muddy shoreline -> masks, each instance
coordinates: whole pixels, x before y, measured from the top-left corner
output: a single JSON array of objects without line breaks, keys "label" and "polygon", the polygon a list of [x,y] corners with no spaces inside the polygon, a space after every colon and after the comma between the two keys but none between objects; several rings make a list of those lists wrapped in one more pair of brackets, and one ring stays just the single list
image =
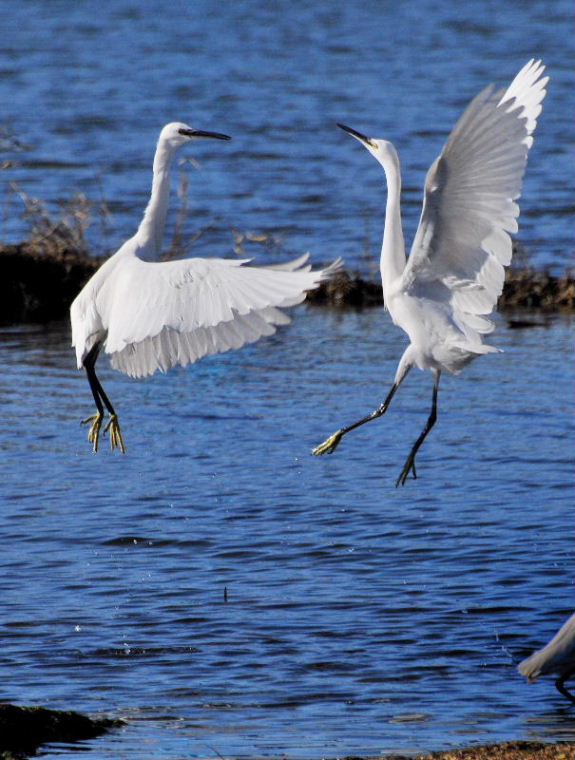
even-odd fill
[{"label": "muddy shoreline", "polygon": [[[4,703],[0,705],[0,760],[24,760],[35,755],[42,745],[54,742],[75,742],[95,738],[109,731],[127,725],[124,721],[118,719],[100,718],[94,719],[73,711],[52,710],[47,708],[34,706],[20,706]],[[561,742],[547,743],[531,741],[510,741],[414,755],[388,754],[375,757],[348,755],[337,760],[575,760],[575,742]]]},{"label": "muddy shoreline", "polygon": [[408,756],[402,755],[386,755],[375,758],[364,758],[349,756],[342,760],[575,760],[575,743],[569,742],[561,742],[547,743],[532,741],[511,741],[496,743]]}]

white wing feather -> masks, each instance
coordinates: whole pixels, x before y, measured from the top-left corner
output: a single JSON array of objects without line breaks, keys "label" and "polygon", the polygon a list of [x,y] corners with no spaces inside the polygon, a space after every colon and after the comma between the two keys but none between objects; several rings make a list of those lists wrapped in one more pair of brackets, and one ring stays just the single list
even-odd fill
[{"label": "white wing feather", "polygon": [[520,71],[506,91],[496,93],[493,86],[488,87],[471,102],[455,127],[441,154],[429,170],[426,180],[424,203],[420,222],[403,276],[402,289],[417,295],[439,298],[450,303],[457,320],[478,333],[490,332],[492,324],[484,315],[490,314],[503,287],[504,267],[511,262],[512,244],[509,233],[517,231],[518,205],[514,202],[520,195],[528,151],[534,141],[531,136],[541,109],[548,77],[541,78],[544,68],[540,61],[532,60]]},{"label": "white wing feather", "polygon": [[106,279],[96,296],[96,306],[107,334],[102,348],[110,355],[113,367],[133,377],[145,376],[159,369],[165,371],[177,364],[184,366],[206,355],[239,347],[275,332],[276,326],[291,321],[278,307],[294,306],[304,300],[306,291],[313,289],[339,267],[339,261],[327,269],[311,272],[305,265],[301,270],[245,267],[246,260],[210,259],[197,258],[166,262],[146,262],[135,256],[127,256],[115,265],[114,276]]},{"label": "white wing feather", "polygon": [[573,614],[546,645],[521,662],[518,666],[518,672],[527,677],[530,682],[535,680],[540,675],[550,673],[563,674],[575,667],[575,614]]}]

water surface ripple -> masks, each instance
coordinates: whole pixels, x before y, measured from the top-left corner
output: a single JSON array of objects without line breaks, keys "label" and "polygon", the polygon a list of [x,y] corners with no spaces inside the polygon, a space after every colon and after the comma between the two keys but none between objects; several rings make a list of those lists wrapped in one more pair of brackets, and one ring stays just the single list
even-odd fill
[{"label": "water surface ripple", "polygon": [[239,352],[214,357],[191,368],[136,383],[105,369],[101,376],[121,413],[129,454],[91,453],[79,421],[90,409],[89,389],[71,365],[66,326],[4,329],[0,346],[3,406],[0,435],[3,458],[1,485],[2,699],[126,716],[128,728],[97,741],[98,758],[140,758],[141,741],[152,759],[205,755],[209,745],[225,756],[280,755],[302,758],[432,747],[480,739],[574,737],[571,711],[547,681],[528,687],[514,671],[518,658],[550,636],[572,607],[572,506],[570,501],[573,366],[563,362],[572,336],[572,320],[559,317],[544,327],[513,331],[500,324],[496,342],[506,353],[475,362],[461,378],[445,378],[438,424],[420,454],[418,480],[397,491],[393,484],[406,452],[428,412],[431,380],[419,372],[409,377],[386,417],[351,436],[331,458],[311,458],[310,447],[336,425],[378,404],[402,347],[383,310],[343,314],[299,306],[293,324],[276,336]]}]

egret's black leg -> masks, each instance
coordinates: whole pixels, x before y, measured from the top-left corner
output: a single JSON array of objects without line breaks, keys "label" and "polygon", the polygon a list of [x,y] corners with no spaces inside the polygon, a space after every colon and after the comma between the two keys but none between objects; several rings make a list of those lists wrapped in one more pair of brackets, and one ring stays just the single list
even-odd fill
[{"label": "egret's black leg", "polygon": [[110,415],[110,420],[104,429],[104,433],[109,431],[112,450],[117,447],[125,454],[125,449],[116,413],[103,388],[95,372],[95,365],[100,349],[100,344],[95,344],[89,352],[83,362],[87,377],[97,408],[97,414],[83,420],[82,424],[92,423],[88,435],[89,441],[93,444],[94,452],[98,451],[100,432],[103,420],[105,406]]},{"label": "egret's black leg", "polygon": [[354,423],[339,430],[311,451],[315,455],[322,455],[326,453],[331,453],[334,451],[344,435],[362,425],[383,415],[386,411],[395,393],[412,365],[407,358],[407,351],[399,364],[394,382],[384,402],[375,410],[370,414]]},{"label": "egret's black leg", "polygon": [[111,415],[115,415],[115,411],[104,390],[95,372],[95,365],[99,350],[99,344],[89,352],[83,363],[85,368],[90,386],[99,411],[103,411],[102,401]]},{"label": "egret's black leg", "polygon": [[432,408],[424,429],[414,444],[407,458],[404,466],[396,482],[396,487],[400,485],[404,485],[408,477],[411,471],[414,478],[417,478],[415,463],[415,457],[418,451],[426,437],[435,423],[437,418],[437,399],[440,376],[441,372],[437,370],[433,389]]},{"label": "egret's black leg", "polygon": [[573,703],[575,703],[575,698],[567,689],[564,685],[564,682],[572,676],[575,675],[575,668],[563,675],[555,681],[555,685],[558,691],[569,700]]},{"label": "egret's black leg", "polygon": [[394,383],[384,402],[374,411],[365,417],[352,424],[342,428],[332,435],[322,443],[315,447],[312,452],[315,455],[322,455],[326,453],[333,453],[343,436],[349,432],[366,423],[383,415],[387,409],[391,400],[397,389],[398,384]]}]

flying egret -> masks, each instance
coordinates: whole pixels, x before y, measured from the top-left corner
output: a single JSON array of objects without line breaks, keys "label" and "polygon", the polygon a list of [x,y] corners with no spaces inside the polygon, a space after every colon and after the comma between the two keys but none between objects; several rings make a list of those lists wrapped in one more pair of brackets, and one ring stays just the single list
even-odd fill
[{"label": "flying egret", "polygon": [[567,679],[575,675],[575,612],[564,624],[547,645],[524,660],[517,666],[520,674],[527,677],[529,683],[534,682],[540,675],[555,674],[559,676],[554,683],[560,693],[575,704],[575,697],[565,688],[564,683]]},{"label": "flying egret", "polygon": [[400,209],[401,176],[398,154],[390,142],[370,138],[344,125],[338,125],[364,145],[383,167],[387,182],[387,202],[380,264],[384,301],[393,321],[409,335],[410,343],[400,359],[392,386],[383,403],[369,415],[335,433],[312,451],[317,455],[333,452],[346,433],[384,414],[400,384],[413,366],[431,371],[434,381],[431,414],[411,450],[395,485],[404,485],[410,473],[416,478],[415,456],[436,420],[438,387],[442,370],[456,375],[471,361],[480,355],[499,351],[482,342],[482,335],[491,331],[494,326],[488,318],[503,287],[504,267],[510,263],[512,252],[511,232],[516,232],[519,209],[515,201],[520,195],[523,175],[548,77],[542,78],[544,67],[540,61],[531,60],[520,71],[506,91],[496,91],[492,84],[473,99],[456,125],[442,151],[427,173],[422,213],[410,254],[406,259]]},{"label": "flying egret", "polygon": [[82,422],[90,424],[88,438],[97,452],[106,407],[110,417],[103,433],[109,432],[111,447],[126,452],[116,413],[96,374],[95,363],[101,350],[110,355],[112,367],[134,377],[150,375],[159,369],[165,372],[177,364],[184,366],[206,355],[239,347],[275,332],[277,326],[291,321],[278,307],[292,306],[304,300],[306,293],[332,274],[340,265],[340,260],[323,270],[311,271],[305,257],[276,266],[246,267],[248,259],[196,258],[159,262],[169,197],[170,171],[175,151],[183,145],[199,138],[230,139],[227,135],[195,129],[183,123],[176,122],[165,125],[160,134],[154,158],[151,197],[136,233],[98,269],[71,305],[72,344],[76,350],[78,369],[85,369],[97,409],[97,413]]}]

